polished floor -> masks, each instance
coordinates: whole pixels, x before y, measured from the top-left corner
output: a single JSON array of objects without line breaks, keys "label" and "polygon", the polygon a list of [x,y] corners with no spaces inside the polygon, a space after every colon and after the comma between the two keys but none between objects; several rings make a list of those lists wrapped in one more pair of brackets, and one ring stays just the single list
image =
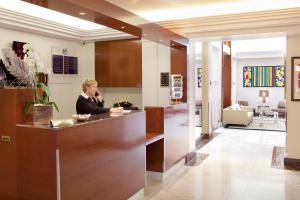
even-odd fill
[{"label": "polished floor", "polygon": [[210,154],[200,165],[191,167],[187,166],[182,167],[163,182],[156,181],[148,179],[145,191],[145,199],[164,200],[266,200],[300,200],[300,172],[274,168],[271,167],[273,146],[284,146],[285,140],[285,132],[260,131],[232,129],[227,129],[221,128],[217,130],[220,134],[209,143],[200,149],[198,153]]}]

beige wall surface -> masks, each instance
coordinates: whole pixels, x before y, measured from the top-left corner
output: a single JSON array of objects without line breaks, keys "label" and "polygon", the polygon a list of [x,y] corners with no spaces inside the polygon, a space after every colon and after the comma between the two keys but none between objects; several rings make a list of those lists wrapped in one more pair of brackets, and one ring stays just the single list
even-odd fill
[{"label": "beige wall surface", "polygon": [[286,78],[287,76],[286,84],[286,88],[287,110],[287,139],[286,143],[287,149],[287,157],[289,158],[300,159],[300,128],[299,124],[300,108],[300,102],[298,101],[291,101],[291,57],[300,57],[300,35],[296,35],[298,36],[287,36],[287,46],[286,69]]},{"label": "beige wall surface", "polygon": [[[83,80],[87,77],[94,78],[95,71],[94,73],[95,66],[94,61],[95,57],[94,48],[94,42],[83,45],[81,43],[58,39],[50,37],[32,34],[6,29],[0,28],[0,49],[4,48],[11,47],[13,41],[17,41],[30,43],[33,47],[35,51],[39,54],[44,64],[46,71],[50,71],[49,81],[49,85],[51,92],[50,99],[56,102],[61,112],[54,112],[54,118],[58,119],[67,118],[71,118],[71,115],[76,113],[76,107],[75,109],[76,101],[78,96],[81,92],[81,84]],[[78,75],[53,75],[51,71],[52,61],[51,57],[52,53],[51,48],[54,47],[58,47],[70,49],[74,49],[76,51],[78,58]],[[2,53],[0,53],[0,57],[3,58]]]},{"label": "beige wall surface", "polygon": [[142,102],[143,106],[168,106],[169,104],[170,91],[170,87],[160,87],[160,72],[170,72],[171,66],[171,51],[170,47],[166,46],[147,40],[143,40],[142,47],[142,73],[143,79],[142,94]]}]

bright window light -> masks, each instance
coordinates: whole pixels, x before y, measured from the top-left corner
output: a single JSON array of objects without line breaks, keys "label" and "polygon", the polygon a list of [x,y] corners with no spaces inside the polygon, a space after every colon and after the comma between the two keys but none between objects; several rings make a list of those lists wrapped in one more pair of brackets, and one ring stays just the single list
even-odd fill
[{"label": "bright window light", "polygon": [[107,27],[88,21],[78,18],[71,16],[58,12],[38,6],[19,0],[0,0],[0,8],[2,8],[20,13],[32,16],[43,19],[62,24],[72,27],[84,30],[95,30],[99,29],[108,28]]},{"label": "bright window light", "polygon": [[150,21],[155,22],[163,21],[184,19],[200,17],[221,15],[242,13],[258,11],[274,10],[279,9],[291,8],[300,7],[300,0],[243,0],[236,2],[230,2],[210,5],[204,6],[196,6],[177,9],[166,9],[156,10],[136,13],[138,15],[145,18]]}]

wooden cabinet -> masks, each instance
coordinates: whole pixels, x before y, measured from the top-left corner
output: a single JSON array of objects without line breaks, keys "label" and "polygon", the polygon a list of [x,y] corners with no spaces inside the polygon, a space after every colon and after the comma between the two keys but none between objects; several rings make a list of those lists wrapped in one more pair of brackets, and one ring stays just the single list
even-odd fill
[{"label": "wooden cabinet", "polygon": [[95,42],[95,76],[98,83],[100,87],[142,87],[142,47],[141,40],[133,40],[119,40],[113,41]]}]

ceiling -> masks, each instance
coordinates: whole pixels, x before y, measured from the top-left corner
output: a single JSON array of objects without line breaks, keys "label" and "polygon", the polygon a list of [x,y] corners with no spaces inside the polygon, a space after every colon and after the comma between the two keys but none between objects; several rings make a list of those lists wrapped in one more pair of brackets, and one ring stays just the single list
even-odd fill
[{"label": "ceiling", "polygon": [[211,16],[239,13],[243,13],[257,11],[271,10],[287,8],[300,7],[300,0],[232,0],[146,0],[107,0],[107,1],[134,13],[150,21],[154,22],[158,22],[174,20],[186,19],[198,17]]},{"label": "ceiling", "polygon": [[153,22],[157,22],[158,24],[183,36],[191,39],[194,38],[229,36],[236,34],[254,34],[261,33],[261,34],[277,32],[281,34],[287,32],[300,34],[300,29],[295,30],[295,26],[300,27],[300,0],[146,0],[105,0],[131,12]]}]

